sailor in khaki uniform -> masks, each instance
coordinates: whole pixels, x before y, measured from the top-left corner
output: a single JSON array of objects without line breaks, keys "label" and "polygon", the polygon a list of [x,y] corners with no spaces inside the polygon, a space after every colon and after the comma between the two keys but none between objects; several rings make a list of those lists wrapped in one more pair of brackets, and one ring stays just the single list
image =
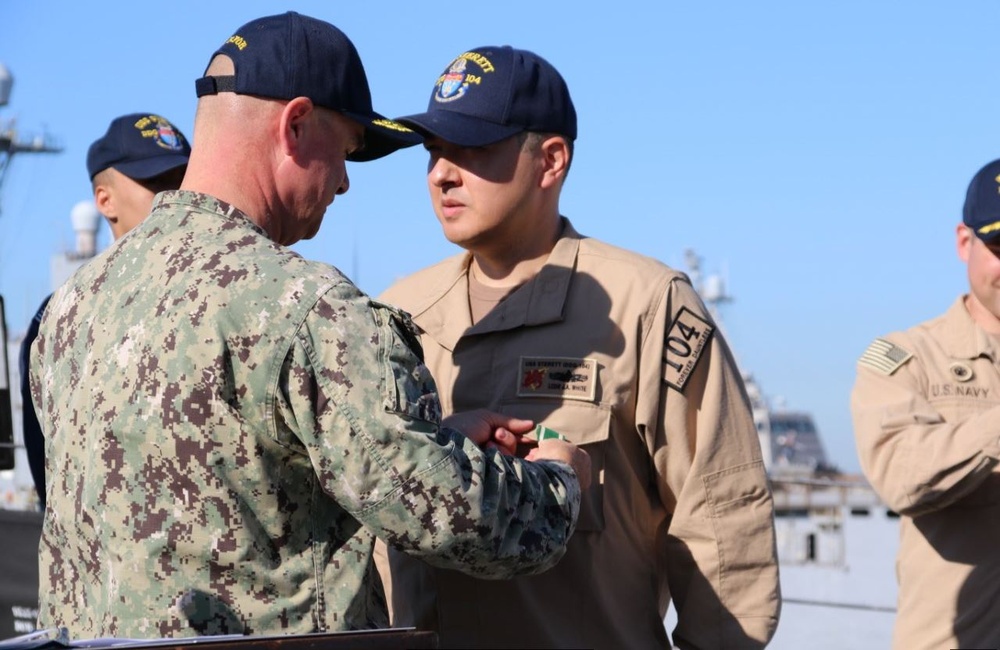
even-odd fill
[{"label": "sailor in khaki uniform", "polygon": [[967,193],[962,224],[957,227],[958,256],[967,264],[970,290],[940,316],[909,329],[876,339],[860,358],[851,402],[858,451],[864,473],[887,504],[901,514],[901,541],[897,564],[899,595],[893,647],[899,650],[1000,647],[1000,477],[996,468],[1000,451],[1000,163],[1000,159],[985,166],[974,176]]},{"label": "sailor in khaki uniform", "polygon": [[774,635],[780,606],[772,502],[748,400],[731,352],[688,278],[657,261],[580,235],[559,213],[558,200],[576,134],[576,116],[564,80],[550,64],[533,53],[504,46],[478,48],[456,57],[435,86],[428,112],[400,120],[425,136],[430,157],[428,183],[434,208],[447,238],[468,251],[401,280],[380,298],[411,312],[446,412],[481,406],[535,420],[584,446],[592,459],[593,479],[566,555],[554,568],[532,578],[501,581],[480,580],[430,566],[389,550],[394,625],[437,629],[443,647],[512,647],[665,648],[670,644],[662,619],[672,597],[679,614],[671,642],[679,648],[760,648]]}]

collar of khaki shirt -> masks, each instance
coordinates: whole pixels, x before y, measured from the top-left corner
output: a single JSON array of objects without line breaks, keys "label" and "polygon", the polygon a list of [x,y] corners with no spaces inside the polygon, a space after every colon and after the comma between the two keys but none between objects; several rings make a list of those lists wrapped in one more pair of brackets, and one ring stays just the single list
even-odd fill
[{"label": "collar of khaki shirt", "polygon": [[539,273],[511,294],[478,323],[472,327],[468,303],[468,276],[472,255],[467,253],[453,257],[442,265],[437,281],[427,283],[422,294],[414,297],[413,321],[447,350],[453,351],[462,336],[508,330],[527,325],[538,325],[560,321],[576,263],[581,237],[564,217],[564,228],[559,239]]},{"label": "collar of khaki shirt", "polygon": [[998,341],[975,323],[964,304],[965,296],[963,295],[956,300],[946,313],[941,325],[940,335],[936,337],[945,351],[954,358],[973,359],[985,356],[997,362]]}]

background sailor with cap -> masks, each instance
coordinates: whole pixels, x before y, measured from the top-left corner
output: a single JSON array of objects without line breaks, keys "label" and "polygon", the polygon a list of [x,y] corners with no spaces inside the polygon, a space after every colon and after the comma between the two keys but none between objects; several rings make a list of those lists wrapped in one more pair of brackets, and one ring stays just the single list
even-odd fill
[{"label": "background sailor with cap", "polygon": [[[96,206],[107,221],[114,239],[119,239],[144,219],[150,211],[155,194],[165,190],[176,189],[180,186],[188,161],[190,146],[182,132],[164,117],[150,113],[135,113],[118,117],[111,121],[105,134],[91,144],[86,161]],[[32,318],[19,350],[24,441],[30,469],[42,510],[45,506],[44,440],[31,398],[29,380],[30,350],[51,295],[45,298]]]},{"label": "background sailor with cap", "polygon": [[657,261],[584,236],[559,211],[559,197],[570,166],[577,129],[576,112],[564,79],[549,62],[529,50],[490,46],[472,49],[456,57],[438,78],[425,113],[399,119],[424,135],[429,158],[427,180],[431,202],[446,238],[467,251],[402,279],[380,297],[411,312],[446,412],[485,407],[536,420],[563,433],[591,453],[593,478],[565,558],[544,574],[502,581],[486,580],[431,566],[389,550],[394,625],[437,628],[443,647],[602,648],[607,649],[668,647],[663,620],[671,596],[680,616],[672,641],[680,648],[743,648],[763,646],[775,633],[780,605],[771,497],[747,396],[730,350],[687,277]]},{"label": "background sailor with cap", "polygon": [[966,264],[969,288],[944,314],[903,331],[876,338],[859,359],[851,403],[858,452],[863,472],[881,497],[901,517],[901,541],[896,564],[900,592],[892,646],[898,650],[1000,647],[1000,473],[997,468],[1000,457],[1000,159],[983,166],[973,177],[967,191],[962,222],[956,228],[958,257]]},{"label": "background sailor with cap", "polygon": [[54,294],[33,348],[31,386],[45,433],[50,488],[40,547],[40,627],[67,627],[74,638],[115,636],[148,638],[224,634],[283,634],[387,627],[384,595],[371,560],[374,537],[437,564],[499,578],[548,568],[564,553],[590,473],[587,454],[563,439],[546,440],[531,463],[481,446],[492,442],[508,449],[532,422],[485,412],[456,414],[443,423],[435,389],[405,314],[368,298],[334,267],[306,260],[285,246],[315,235],[333,198],[349,190],[345,160],[370,161],[420,141],[410,130],[373,112],[365,70],[352,42],[330,23],[291,12],[250,21],[215,51],[196,89],[199,96],[191,156],[181,189],[159,194],[146,221],[80,270]]}]

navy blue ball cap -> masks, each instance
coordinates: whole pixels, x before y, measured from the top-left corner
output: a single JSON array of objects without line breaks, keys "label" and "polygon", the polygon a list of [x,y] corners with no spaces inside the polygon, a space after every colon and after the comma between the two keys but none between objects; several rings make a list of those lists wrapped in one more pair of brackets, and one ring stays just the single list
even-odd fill
[{"label": "navy blue ball cap", "polygon": [[150,113],[134,113],[115,118],[110,124],[106,133],[89,147],[87,158],[87,168],[91,180],[101,171],[112,168],[135,180],[147,180],[187,164],[191,151],[189,143],[181,131],[166,119],[158,115]]},{"label": "navy blue ball cap", "polygon": [[1000,160],[994,160],[983,167],[975,174],[968,188],[963,210],[963,223],[974,231],[979,238],[986,242],[992,242],[1000,238]]},{"label": "navy blue ball cap", "polygon": [[426,112],[402,117],[396,120],[424,134],[430,134],[453,144],[470,147],[486,146],[524,131],[559,134],[573,142],[578,134],[576,112],[564,79],[548,61],[533,52],[506,46],[485,46],[468,51],[455,58],[437,79]]},{"label": "navy blue ball cap", "polygon": [[240,27],[212,56],[225,55],[231,59],[236,70],[233,77],[202,77],[195,82],[198,97],[224,92],[230,92],[282,100],[306,97],[318,106],[341,113],[365,126],[365,147],[360,151],[348,156],[348,160],[360,162],[377,159],[401,148],[420,144],[421,138],[406,127],[373,111],[369,85],[359,54],[350,39],[340,30],[330,23],[289,11],[283,14],[258,18]]}]

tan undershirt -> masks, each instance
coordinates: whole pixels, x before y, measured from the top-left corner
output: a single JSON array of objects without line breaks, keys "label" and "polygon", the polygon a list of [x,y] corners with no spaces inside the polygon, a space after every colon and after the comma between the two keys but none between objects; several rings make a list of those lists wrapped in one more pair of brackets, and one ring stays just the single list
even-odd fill
[{"label": "tan undershirt", "polygon": [[519,286],[510,286],[498,287],[485,285],[479,282],[471,268],[468,273],[469,281],[469,300],[471,319],[473,324],[477,323],[488,313],[505,298],[516,290]]}]

